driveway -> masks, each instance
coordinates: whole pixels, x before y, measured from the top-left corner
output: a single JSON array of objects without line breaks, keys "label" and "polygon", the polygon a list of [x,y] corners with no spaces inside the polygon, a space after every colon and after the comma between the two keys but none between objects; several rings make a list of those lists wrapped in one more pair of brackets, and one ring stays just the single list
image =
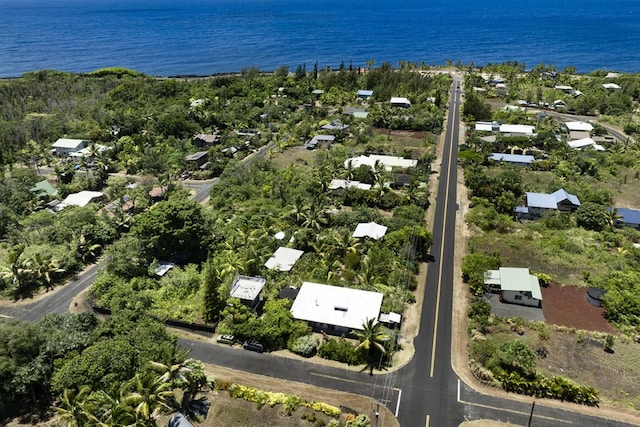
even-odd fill
[{"label": "driveway", "polygon": [[501,302],[498,294],[489,293],[484,295],[485,300],[487,300],[491,306],[491,313],[499,317],[505,318],[514,317],[519,317],[528,321],[540,321],[545,322],[545,319],[542,308],[526,306]]}]

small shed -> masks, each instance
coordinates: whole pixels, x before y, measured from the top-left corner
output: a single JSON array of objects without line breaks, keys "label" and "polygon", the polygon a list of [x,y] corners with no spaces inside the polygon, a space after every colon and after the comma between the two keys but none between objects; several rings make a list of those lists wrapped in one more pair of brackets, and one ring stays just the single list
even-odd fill
[{"label": "small shed", "polygon": [[266,283],[266,279],[258,276],[256,277],[236,275],[231,288],[230,297],[239,298],[244,304],[253,308],[257,307],[260,302],[260,295],[263,288]]}]

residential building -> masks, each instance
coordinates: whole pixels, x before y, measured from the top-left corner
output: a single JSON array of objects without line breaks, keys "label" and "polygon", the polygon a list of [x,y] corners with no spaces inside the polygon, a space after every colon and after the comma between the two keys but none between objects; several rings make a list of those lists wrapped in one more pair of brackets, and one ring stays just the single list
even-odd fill
[{"label": "residential building", "polygon": [[560,189],[555,192],[550,194],[529,192],[526,193],[526,201],[525,206],[520,206],[515,208],[514,212],[517,217],[523,219],[532,219],[541,216],[544,212],[551,211],[557,211],[571,212],[576,210],[580,205],[579,199],[574,195],[567,192],[563,189]]},{"label": "residential building", "polygon": [[[638,229],[640,229],[640,210],[631,209],[625,208],[616,208],[616,211],[619,216],[617,221],[617,225],[622,225]],[[609,208],[610,211],[613,208]]]},{"label": "residential building", "polygon": [[393,107],[409,108],[412,105],[409,99],[405,97],[392,97],[390,101],[390,105]]},{"label": "residential building", "polygon": [[55,152],[55,154],[61,156],[70,154],[78,151],[86,147],[89,143],[91,142],[87,140],[77,139],[59,138],[52,146]]},{"label": "residential building", "polygon": [[204,134],[200,133],[202,134],[197,134],[194,138],[194,145],[198,148],[208,147],[216,144],[220,142],[220,137],[216,134]]},{"label": "residential building", "polygon": [[581,139],[569,141],[567,142],[570,148],[579,150],[584,149],[589,147],[597,151],[605,151],[605,148],[601,145],[597,144],[592,138],[585,138]]},{"label": "residential building", "polygon": [[535,132],[535,127],[531,125],[513,124],[501,124],[495,121],[493,122],[476,122],[475,129],[477,131],[483,131],[515,135],[533,136]]},{"label": "residential building", "polygon": [[344,334],[349,335],[352,330],[362,330],[365,323],[370,319],[378,319],[383,297],[382,293],[308,282],[304,282],[301,287],[291,308],[291,313],[295,319],[307,321],[315,330],[338,335]]},{"label": "residential building", "polygon": [[528,268],[501,267],[499,270],[490,270],[485,273],[484,283],[500,293],[501,301],[516,304],[537,307],[541,307],[542,295],[538,278],[530,274]]},{"label": "residential building", "polygon": [[260,295],[263,288],[266,283],[266,279],[262,277],[256,277],[236,275],[231,288],[230,297],[232,297],[240,299],[242,303],[252,308],[257,307],[260,302]]},{"label": "residential building", "polygon": [[534,156],[530,155],[504,154],[506,153],[493,153],[489,156],[489,160],[497,162],[502,162],[507,163],[518,166],[529,166],[535,162]]},{"label": "residential building", "polygon": [[374,95],[372,90],[358,90],[357,93],[357,97],[362,99],[366,99]]},{"label": "residential building", "polygon": [[274,253],[267,261],[264,265],[269,269],[273,270],[284,271],[290,271],[296,262],[304,253],[304,251],[285,247],[279,247]]}]

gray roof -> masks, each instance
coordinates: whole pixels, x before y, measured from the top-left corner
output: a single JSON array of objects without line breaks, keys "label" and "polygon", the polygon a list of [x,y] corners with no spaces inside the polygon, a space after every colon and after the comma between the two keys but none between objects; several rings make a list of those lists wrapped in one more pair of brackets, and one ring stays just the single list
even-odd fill
[{"label": "gray roof", "polygon": [[580,206],[579,199],[575,195],[568,193],[563,189],[561,189],[551,194],[527,192],[526,194],[527,206],[550,209],[557,209],[560,202],[567,200],[575,206]]},{"label": "gray roof", "polygon": [[373,95],[373,90],[358,90],[357,92],[357,96],[363,96],[368,97]]},{"label": "gray roof", "polygon": [[490,155],[490,159],[496,161],[501,161],[509,163],[523,163],[530,164],[534,162],[535,160],[534,156],[528,155],[522,155],[499,153],[493,153]]}]

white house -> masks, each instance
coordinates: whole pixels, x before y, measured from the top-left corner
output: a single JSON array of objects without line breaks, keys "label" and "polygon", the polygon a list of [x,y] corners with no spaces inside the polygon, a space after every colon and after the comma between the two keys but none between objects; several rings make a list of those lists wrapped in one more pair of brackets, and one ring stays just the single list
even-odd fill
[{"label": "white house", "polygon": [[63,201],[56,205],[56,210],[61,210],[68,206],[76,206],[83,207],[92,202],[103,198],[104,194],[105,193],[93,191],[81,191],[81,192],[69,194]]},{"label": "white house", "polygon": [[411,103],[409,99],[405,97],[392,97],[390,101],[390,105],[393,107],[398,107],[407,108],[411,107]]},{"label": "white house", "polygon": [[387,171],[391,171],[394,168],[407,168],[416,167],[418,163],[418,160],[412,159],[406,159],[401,157],[381,155],[371,155],[369,156],[359,156],[345,160],[344,165],[345,168],[349,168],[350,163],[352,168],[357,168],[362,165],[366,165],[374,169],[377,160],[384,166]]},{"label": "white house", "polygon": [[304,253],[304,251],[283,247],[279,247],[274,253],[267,261],[265,265],[268,269],[282,271],[290,271],[296,262]]},{"label": "white house", "polygon": [[382,293],[308,282],[303,283],[291,308],[292,315],[295,319],[307,321],[315,330],[336,334],[349,334],[353,330],[362,330],[365,323],[370,319],[378,319],[383,297]]},{"label": "white house", "polygon": [[329,190],[337,190],[349,188],[357,188],[363,190],[370,190],[372,186],[371,184],[363,183],[359,181],[347,180],[337,179],[333,179],[330,183],[328,187]]},{"label": "white house", "polygon": [[260,301],[260,294],[263,288],[266,283],[266,279],[262,277],[255,277],[236,275],[235,279],[234,279],[230,293],[230,297],[238,298],[245,304],[253,308],[257,306]]},{"label": "white house", "polygon": [[522,166],[529,166],[535,162],[534,156],[530,155],[521,155],[501,153],[493,153],[489,156],[489,160],[497,162],[501,162],[508,163],[513,165]]},{"label": "white house", "polygon": [[575,131],[590,132],[593,130],[593,127],[590,123],[578,121],[574,121],[570,122],[565,122],[564,124],[569,132]]},{"label": "white house", "polygon": [[617,90],[622,88],[618,85],[614,83],[606,83],[602,85],[603,88],[609,90]]},{"label": "white house", "polygon": [[539,307],[542,301],[542,295],[538,278],[530,274],[527,268],[502,267],[498,270],[490,270],[485,273],[485,279],[484,283],[500,291],[501,301],[515,304]]},{"label": "white house", "polygon": [[75,152],[79,151],[87,146],[91,142],[87,140],[77,139],[59,138],[52,146],[55,151],[56,155],[68,155]]},{"label": "white house", "polygon": [[369,237],[378,240],[386,235],[387,227],[378,224],[374,222],[370,222],[368,223],[359,223],[353,233],[352,237],[358,238]]},{"label": "white house", "polygon": [[475,129],[477,131],[497,132],[518,135],[532,136],[535,131],[535,127],[530,125],[514,124],[501,124],[497,122],[476,122]]},{"label": "white house", "polygon": [[598,151],[605,151],[605,148],[601,145],[597,144],[592,138],[584,138],[576,140],[568,141],[569,148],[581,150],[585,148],[590,147]]}]

